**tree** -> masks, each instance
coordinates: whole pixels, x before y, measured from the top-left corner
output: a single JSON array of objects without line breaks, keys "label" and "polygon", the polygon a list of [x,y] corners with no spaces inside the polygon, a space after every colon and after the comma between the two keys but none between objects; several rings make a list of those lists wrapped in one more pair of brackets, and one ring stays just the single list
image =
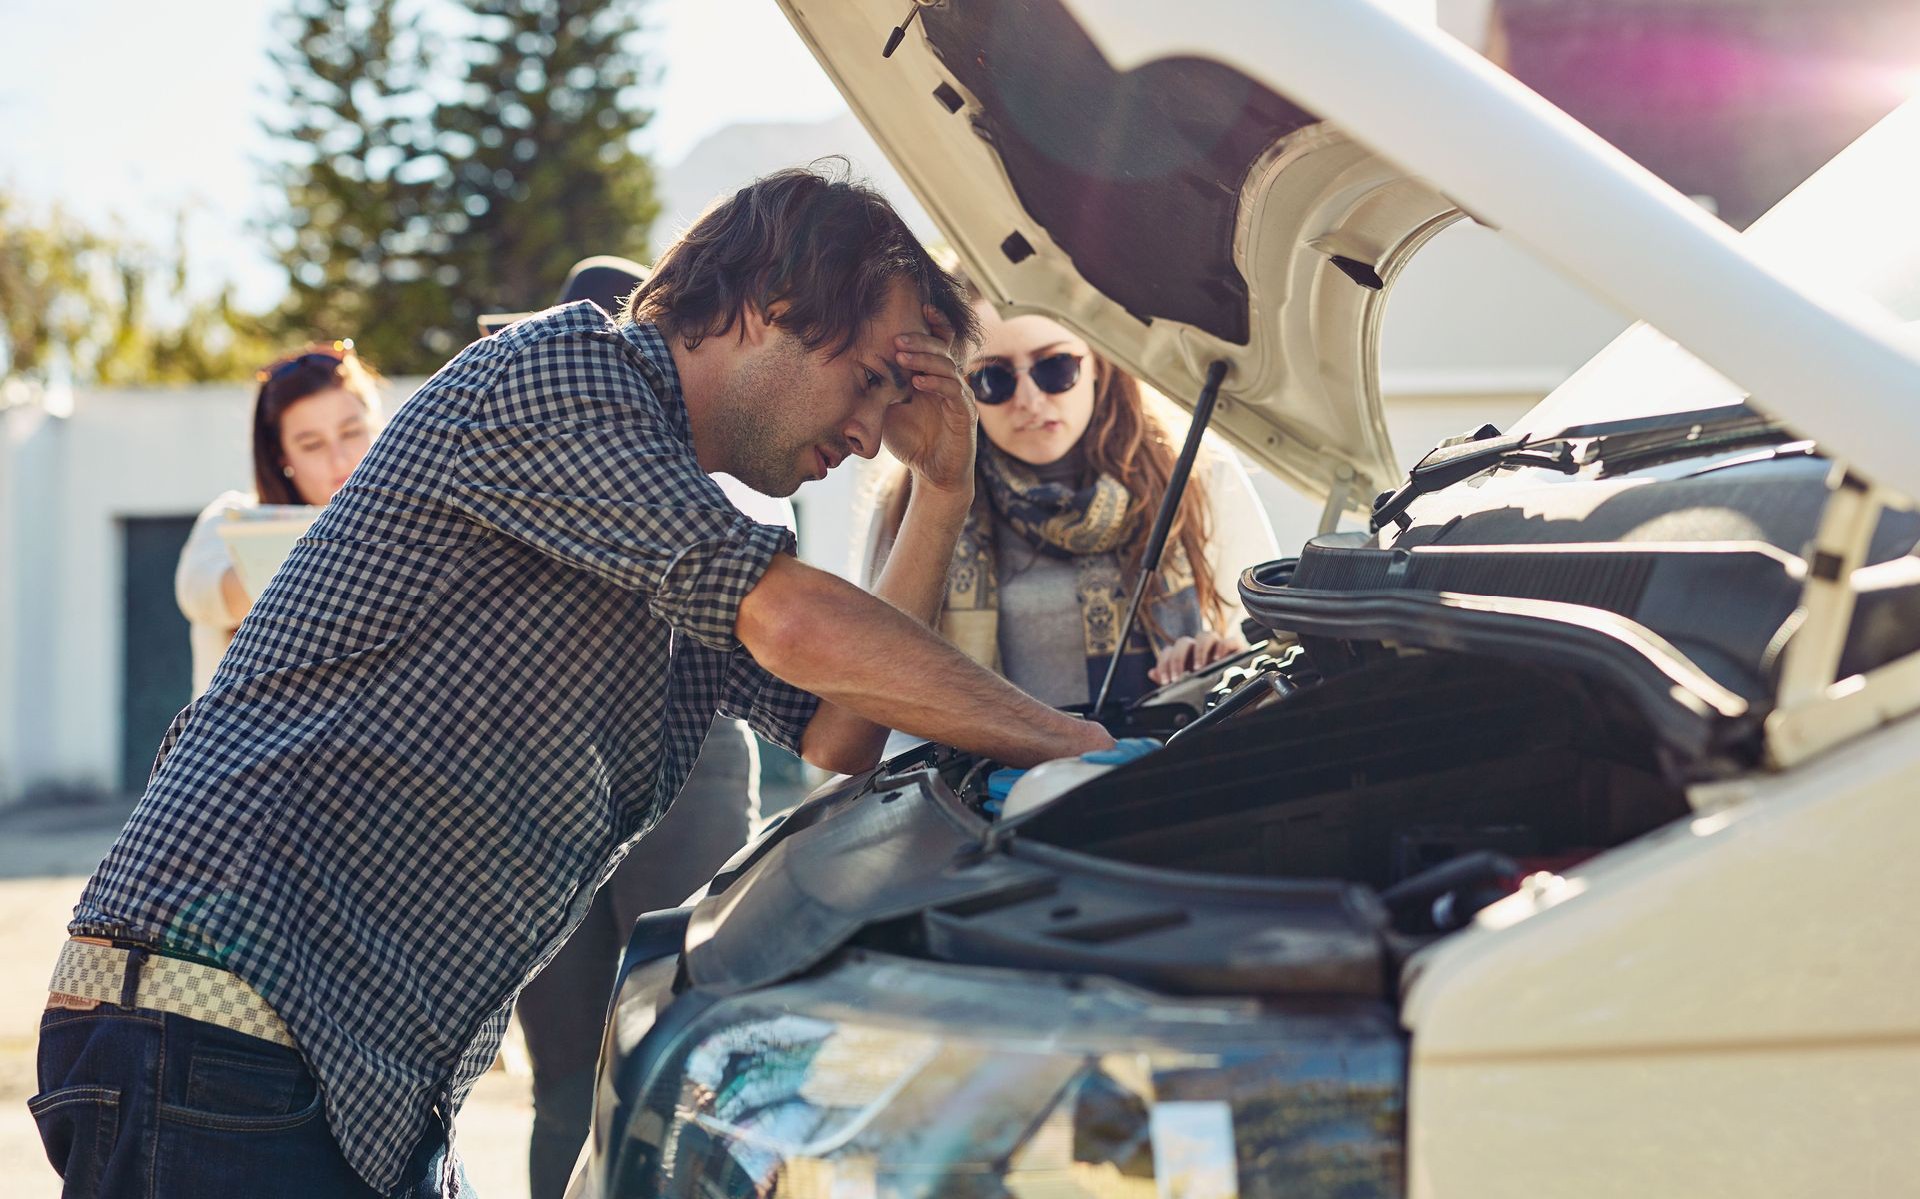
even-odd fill
[{"label": "tree", "polygon": [[98,288],[88,261],[95,248],[95,236],[58,209],[44,215],[31,213],[15,198],[0,193],[0,338],[4,338],[4,377],[42,383],[64,369],[71,376],[70,362],[91,352],[84,348],[99,327],[93,301]]},{"label": "tree", "polygon": [[465,84],[438,112],[439,145],[449,162],[447,211],[452,214],[450,259],[462,280],[454,311],[467,322],[480,312],[549,304],[573,262],[589,254],[612,253],[646,260],[648,231],[659,210],[651,164],[631,143],[652,116],[638,102],[647,77],[644,61],[634,48],[645,0],[466,0],[476,25],[465,41]]},{"label": "tree", "polygon": [[[278,325],[288,341],[352,336],[370,360],[391,374],[430,372],[476,335],[475,319],[481,312],[542,304],[553,296],[571,263],[593,252],[645,256],[647,231],[658,210],[650,164],[630,143],[651,116],[637,103],[645,66],[633,46],[643,0],[290,0],[279,22],[276,68],[286,116],[265,126],[283,152],[274,167],[286,201],[268,220],[268,235],[291,280]],[[449,56],[431,31],[465,25]]]},{"label": "tree", "polygon": [[248,378],[272,353],[260,319],[236,307],[228,284],[206,295],[191,280],[184,234],[185,213],[176,214],[176,234],[170,246],[159,250],[115,228],[99,229],[56,207],[42,213],[0,191],[0,379],[42,385],[54,382],[115,385],[220,381]]},{"label": "tree", "polygon": [[420,5],[402,0],[293,0],[276,21],[275,84],[285,114],[262,123],[281,151],[271,170],[284,191],[284,202],[266,220],[268,240],[289,275],[289,292],[276,317],[277,328],[287,342],[352,337],[368,359],[388,373],[425,373],[471,338],[471,322],[460,328],[453,301],[459,273],[447,260],[450,233],[443,209],[446,163],[434,147],[432,40],[424,30]]}]

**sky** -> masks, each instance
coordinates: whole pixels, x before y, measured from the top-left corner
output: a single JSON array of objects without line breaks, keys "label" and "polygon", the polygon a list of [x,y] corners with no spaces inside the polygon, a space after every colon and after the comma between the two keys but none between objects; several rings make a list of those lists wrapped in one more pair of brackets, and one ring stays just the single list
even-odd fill
[{"label": "sky", "polygon": [[[190,209],[189,243],[200,280],[233,279],[249,307],[269,303],[280,291],[279,273],[248,224],[272,197],[256,164],[267,148],[257,124],[271,65],[266,57],[270,22],[283,0],[213,0],[193,5],[129,0],[0,0],[0,184],[41,207],[55,202],[96,223],[115,223],[156,243],[170,238],[173,212]],[[653,0],[647,11],[647,43],[661,76],[650,100],[657,115],[641,141],[662,165],[671,165],[713,129],[744,120],[823,120],[846,108],[771,0]]]}]

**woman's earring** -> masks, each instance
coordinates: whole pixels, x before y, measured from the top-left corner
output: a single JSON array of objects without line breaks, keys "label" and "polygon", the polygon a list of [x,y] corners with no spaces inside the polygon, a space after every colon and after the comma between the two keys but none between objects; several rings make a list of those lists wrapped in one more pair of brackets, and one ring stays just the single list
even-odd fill
[{"label": "woman's earring", "polygon": [[294,469],[290,466],[283,466],[283,475],[290,479],[294,476]]}]

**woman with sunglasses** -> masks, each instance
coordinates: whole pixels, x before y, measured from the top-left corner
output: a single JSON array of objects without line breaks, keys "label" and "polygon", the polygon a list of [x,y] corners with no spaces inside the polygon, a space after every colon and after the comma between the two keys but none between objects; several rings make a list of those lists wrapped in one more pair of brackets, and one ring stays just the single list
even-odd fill
[{"label": "woman with sunglasses", "polygon": [[[1067,328],[1040,315],[1001,316],[975,296],[983,337],[967,374],[979,411],[975,505],[956,546],[940,630],[962,650],[1035,696],[1060,706],[1091,703],[1101,683],[1177,452],[1167,430],[1145,404],[1138,382],[1100,357]],[[1165,552],[1115,679],[1113,697],[1124,702],[1242,649],[1237,570],[1276,555],[1274,536],[1245,471],[1230,452],[1203,455],[1177,509]],[[868,544],[867,577],[877,575],[905,513],[908,479],[903,474],[886,488]]]},{"label": "woman with sunglasses", "polygon": [[379,375],[353,352],[352,341],[339,341],[287,356],[259,372],[252,417],[253,493],[225,492],[201,513],[183,549],[176,573],[176,600],[190,624],[195,696],[205,690],[251,603],[219,530],[222,525],[254,515],[267,506],[302,511],[326,505],[369,450],[379,411]]}]

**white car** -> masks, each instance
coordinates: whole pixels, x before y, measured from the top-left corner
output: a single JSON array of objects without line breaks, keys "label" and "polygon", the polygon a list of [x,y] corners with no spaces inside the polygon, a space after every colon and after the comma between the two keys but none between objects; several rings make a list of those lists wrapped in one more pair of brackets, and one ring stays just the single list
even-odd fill
[{"label": "white car", "polygon": [[[1920,904],[1920,514],[1920,363],[1907,332],[1920,315],[1920,103],[1892,114],[1740,239],[1485,62],[1363,0],[782,0],[782,7],[995,302],[1064,320],[1277,474],[1326,502],[1328,531],[1283,562],[1246,564],[1240,592],[1265,642],[1239,659],[1101,719],[1165,747],[1091,778],[1031,785],[996,814],[982,784],[994,763],[928,745],[816,796],[736,858],[694,907],[648,917],[636,928],[609,1022],[591,1152],[576,1193],[605,1196],[1287,1196],[1869,1196],[1920,1193],[1920,944],[1905,923]],[[1379,412],[1377,332],[1393,279],[1428,237],[1468,212],[1644,319],[1512,429],[1469,432],[1400,477]],[[1370,532],[1332,532],[1356,508]]]}]

